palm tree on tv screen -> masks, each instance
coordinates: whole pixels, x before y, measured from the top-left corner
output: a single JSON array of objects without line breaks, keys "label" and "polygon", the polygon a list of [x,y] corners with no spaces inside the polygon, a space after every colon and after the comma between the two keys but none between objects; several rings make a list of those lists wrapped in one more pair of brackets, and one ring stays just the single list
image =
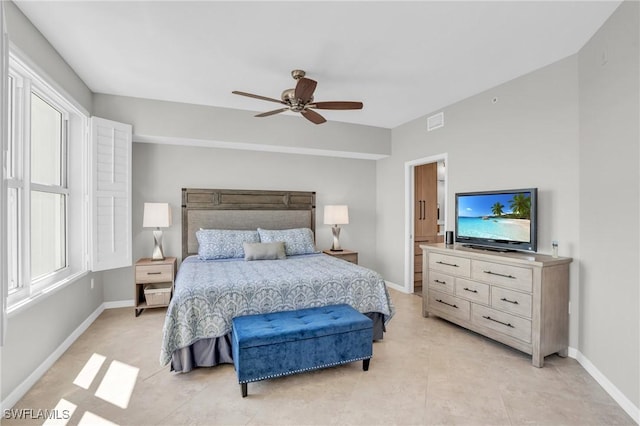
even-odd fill
[{"label": "palm tree on tv screen", "polygon": [[510,207],[514,215],[518,218],[529,219],[530,217],[531,201],[529,196],[519,193],[521,194],[515,194],[510,201]]},{"label": "palm tree on tv screen", "polygon": [[503,213],[504,205],[499,202],[497,202],[491,207],[492,213],[496,216],[501,216]]}]

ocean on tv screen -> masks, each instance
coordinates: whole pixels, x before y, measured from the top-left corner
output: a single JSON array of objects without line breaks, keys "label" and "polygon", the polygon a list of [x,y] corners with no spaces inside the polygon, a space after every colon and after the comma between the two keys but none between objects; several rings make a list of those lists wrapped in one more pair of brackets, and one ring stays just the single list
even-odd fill
[{"label": "ocean on tv screen", "polygon": [[513,241],[522,242],[529,242],[530,238],[530,220],[524,219],[498,218],[488,217],[458,217],[458,236],[463,237]]}]

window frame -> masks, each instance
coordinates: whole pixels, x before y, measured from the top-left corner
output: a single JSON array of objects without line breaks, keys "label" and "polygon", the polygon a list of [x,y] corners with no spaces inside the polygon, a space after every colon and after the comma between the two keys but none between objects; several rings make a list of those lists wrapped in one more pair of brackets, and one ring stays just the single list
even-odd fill
[{"label": "window frame", "polygon": [[[63,286],[88,272],[87,252],[88,230],[87,224],[88,172],[85,162],[87,157],[88,114],[76,106],[73,100],[55,85],[48,82],[45,75],[21,57],[20,53],[12,48],[9,54],[9,77],[13,78],[13,85],[9,88],[10,100],[8,117],[10,129],[7,164],[11,166],[6,179],[8,192],[6,201],[11,202],[9,192],[14,191],[16,195],[17,223],[16,241],[8,241],[8,252],[17,250],[17,271],[10,263],[12,254],[8,253],[9,261],[7,265],[10,279],[17,280],[17,287],[9,283],[7,298],[7,312],[11,314],[43,295]],[[65,264],[62,268],[34,279],[31,275],[31,198],[33,190],[64,195],[64,229],[65,247],[64,252]],[[61,159],[61,185],[49,185],[31,182],[30,131],[31,98],[32,93],[61,113],[62,122]],[[79,230],[71,230],[69,223],[79,224]],[[7,215],[7,227],[14,226]],[[77,152],[71,157],[71,149]]]}]

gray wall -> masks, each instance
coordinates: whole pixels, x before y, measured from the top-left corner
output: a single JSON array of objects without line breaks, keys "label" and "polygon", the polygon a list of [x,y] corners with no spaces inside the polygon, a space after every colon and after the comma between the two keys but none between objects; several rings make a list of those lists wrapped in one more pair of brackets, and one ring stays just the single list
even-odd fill
[{"label": "gray wall", "polygon": [[[214,142],[223,141],[233,144],[252,144],[261,148],[265,145],[285,149],[294,146],[308,150],[329,150],[340,155],[387,155],[390,151],[389,130],[370,127],[332,123],[316,126],[299,117],[286,116],[260,120],[245,112],[159,101],[95,94],[93,108],[95,116],[133,124],[135,141],[142,135],[160,138],[164,144],[134,143],[133,160],[133,258],[149,257],[152,244],[152,232],[142,228],[143,202],[169,202],[173,208],[173,226],[164,232],[165,255],[181,257],[181,188],[187,187],[316,191],[316,235],[318,248],[329,248],[331,244],[331,229],[322,223],[323,207],[327,204],[349,204],[351,224],[343,226],[341,240],[343,246],[360,252],[360,263],[375,268],[375,161],[325,156],[173,145],[186,141]],[[122,268],[104,272],[105,301],[132,300],[132,268]]]},{"label": "gray wall", "polygon": [[[448,204],[445,208],[449,230],[454,230],[454,193],[465,191],[535,187],[539,188],[538,233],[538,250],[543,253],[550,253],[552,239],[559,241],[561,255],[578,258],[578,151],[577,58],[573,56],[544,68],[445,108],[445,127],[430,132],[426,131],[426,117],[417,119],[392,130],[392,157],[377,161],[377,212],[378,222],[376,230],[380,271],[387,279],[400,285],[404,283],[405,208],[404,173],[405,162],[444,153],[448,153]],[[578,301],[579,260],[575,260],[571,268],[571,300]],[[578,319],[575,307],[571,320],[572,347],[577,345]]]},{"label": "gray wall", "polygon": [[329,122],[316,126],[298,115],[281,114],[265,118],[253,118],[254,112],[179,103],[100,94],[94,94],[94,115],[126,123],[131,123],[134,127],[135,140],[145,137],[155,137],[172,142],[187,141],[210,142],[212,147],[215,142],[229,143],[238,147],[250,144],[262,149],[268,147],[279,147],[283,150],[296,149],[335,151],[343,155],[353,154],[362,156],[373,155],[380,157],[390,154],[390,130],[374,127],[335,122]]},{"label": "gray wall", "polygon": [[571,269],[571,287],[570,346],[581,353],[637,408],[639,404],[640,327],[639,308],[639,165],[639,2],[626,1],[578,54],[445,108],[445,127],[431,132],[426,132],[426,116],[392,129],[392,156],[377,162],[377,250],[379,271],[389,280],[400,284],[404,283],[404,162],[444,153],[448,154],[448,195],[447,216],[449,228],[453,229],[455,192],[472,190],[528,187],[539,187],[539,252],[549,253],[551,240],[559,240],[561,255],[574,257]]},{"label": "gray wall", "polygon": [[[57,349],[103,302],[101,274],[90,274],[52,294],[14,315],[9,316],[7,323],[7,335],[2,351],[1,366],[2,380],[0,397],[2,401]],[[12,2],[4,2],[9,38],[14,45],[29,57],[33,64],[43,71],[88,111],[91,107],[91,93],[88,88]],[[90,280],[93,276],[96,283],[94,290],[90,288]]]},{"label": "gray wall", "polygon": [[625,1],[579,53],[580,127],[580,205],[581,305],[579,349],[607,378],[617,386],[636,407],[640,407],[640,375],[639,258],[639,213],[640,173],[639,148],[640,86],[639,47],[640,8],[638,2]]}]

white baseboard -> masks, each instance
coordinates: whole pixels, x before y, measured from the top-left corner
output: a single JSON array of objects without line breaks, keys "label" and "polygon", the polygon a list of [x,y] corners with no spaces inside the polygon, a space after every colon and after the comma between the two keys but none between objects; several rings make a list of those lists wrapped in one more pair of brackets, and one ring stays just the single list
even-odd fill
[{"label": "white baseboard", "polygon": [[572,358],[576,359],[583,367],[604,389],[636,423],[640,424],[640,409],[631,402],[606,376],[595,367],[596,366],[578,350],[570,347],[567,354]]},{"label": "white baseboard", "polygon": [[393,289],[404,293],[408,293],[406,289],[404,287],[389,281],[385,281],[385,282],[387,286],[388,287]]},{"label": "white baseboard", "polygon": [[122,300],[118,301],[104,302],[103,305],[105,309],[111,309],[127,307],[133,307],[134,305],[134,301],[135,300],[132,299],[128,300]]},{"label": "white baseboard", "polygon": [[87,329],[105,309],[105,304],[103,303],[82,322],[37,368],[0,403],[0,410],[3,411],[12,407],[17,403],[60,357]]}]

